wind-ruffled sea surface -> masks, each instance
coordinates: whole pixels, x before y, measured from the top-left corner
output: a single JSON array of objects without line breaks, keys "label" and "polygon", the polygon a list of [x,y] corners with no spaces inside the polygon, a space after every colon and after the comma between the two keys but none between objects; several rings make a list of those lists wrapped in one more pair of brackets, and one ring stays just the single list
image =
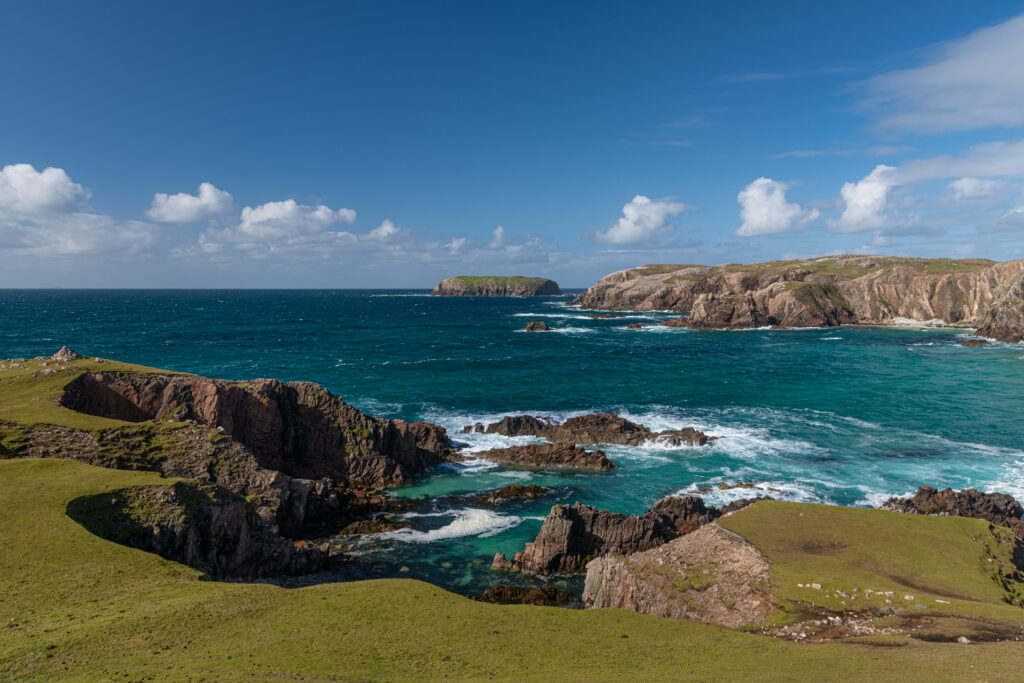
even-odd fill
[{"label": "wind-ruffled sea surface", "polygon": [[[375,416],[429,420],[443,425],[469,452],[536,440],[459,432],[463,426],[523,413],[558,418],[611,410],[655,430],[692,426],[723,438],[706,447],[602,447],[620,468],[607,474],[512,470],[475,460],[441,467],[395,495],[423,500],[408,518],[413,528],[362,539],[349,549],[363,560],[335,572],[335,577],[402,576],[423,578],[460,593],[475,593],[495,581],[529,581],[490,572],[494,552],[513,553],[534,537],[551,505],[578,501],[624,513],[641,512],[664,495],[694,493],[717,505],[759,492],[717,489],[719,482],[745,482],[781,490],[764,494],[790,500],[861,506],[876,505],[891,495],[907,495],[923,484],[1006,492],[1024,499],[1024,346],[996,344],[980,348],[961,348],[967,330],[851,327],[793,330],[699,331],[658,326],[670,313],[628,313],[616,319],[594,319],[567,304],[568,297],[512,298],[442,298],[415,291],[0,291],[0,357],[48,356],[65,343],[85,354],[227,379],[269,378],[317,381],[357,407]],[[469,503],[470,494],[530,481],[555,489],[549,498],[489,507]],[[524,333],[529,320],[546,320],[554,332]],[[640,330],[626,329],[633,321],[648,325]]]}]

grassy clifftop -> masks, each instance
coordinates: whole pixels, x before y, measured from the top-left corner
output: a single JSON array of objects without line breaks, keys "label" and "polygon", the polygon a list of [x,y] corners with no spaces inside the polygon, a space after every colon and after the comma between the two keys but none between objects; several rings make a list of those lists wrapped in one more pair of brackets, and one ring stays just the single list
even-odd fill
[{"label": "grassy clifftop", "polygon": [[549,279],[538,277],[510,276],[456,276],[442,281],[432,291],[432,295],[449,296],[528,296],[559,295],[561,291],[557,283]]}]

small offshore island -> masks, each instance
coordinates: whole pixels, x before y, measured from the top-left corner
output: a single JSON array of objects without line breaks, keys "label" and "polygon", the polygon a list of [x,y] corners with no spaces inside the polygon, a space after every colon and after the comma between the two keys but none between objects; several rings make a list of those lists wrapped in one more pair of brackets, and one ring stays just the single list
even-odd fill
[{"label": "small offshore island", "polygon": [[554,280],[538,277],[510,276],[456,276],[444,280],[437,284],[430,294],[434,296],[514,296],[518,297],[535,296],[549,296],[562,294],[558,284]]}]

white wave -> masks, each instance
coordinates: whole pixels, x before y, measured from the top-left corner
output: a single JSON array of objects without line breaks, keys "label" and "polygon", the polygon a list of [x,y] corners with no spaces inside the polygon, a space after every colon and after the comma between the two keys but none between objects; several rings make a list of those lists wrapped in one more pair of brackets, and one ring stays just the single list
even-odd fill
[{"label": "white wave", "polygon": [[576,319],[580,320],[587,319],[587,316],[577,314],[561,313],[516,313],[510,315],[513,317],[534,317],[555,318]]},{"label": "white wave", "polygon": [[899,327],[945,327],[950,325],[945,320],[938,318],[934,318],[926,320],[917,320],[910,318],[896,316],[892,320],[892,325]]},{"label": "white wave", "polygon": [[834,337],[822,337],[819,339],[824,340],[841,340],[844,338],[836,336]]},{"label": "white wave", "polygon": [[394,294],[379,294],[371,295],[371,298],[378,297],[428,297],[432,295],[428,293],[396,293]]},{"label": "white wave", "polygon": [[[715,485],[710,486],[711,490],[702,492],[699,486],[695,484],[671,494],[677,496],[697,496],[702,498],[707,505],[722,506],[738,500],[760,497],[770,497],[775,499],[799,502],[826,502],[823,498],[810,487],[791,482],[767,481],[757,481],[756,485],[763,490],[742,488],[720,489]],[[773,491],[767,489],[778,489]]]},{"label": "white wave", "polygon": [[379,537],[403,542],[418,543],[429,543],[437,541],[470,536],[484,538],[496,535],[521,523],[523,518],[511,515],[504,515],[490,510],[474,508],[453,509],[444,513],[421,514],[417,516],[454,516],[453,522],[439,528],[429,530],[401,529],[380,534]]}]

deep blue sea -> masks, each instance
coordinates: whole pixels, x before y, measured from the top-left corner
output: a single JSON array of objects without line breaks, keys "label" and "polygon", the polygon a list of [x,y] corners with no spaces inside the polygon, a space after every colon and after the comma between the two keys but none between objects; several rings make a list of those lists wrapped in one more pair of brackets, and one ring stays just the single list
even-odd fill
[{"label": "deep blue sea", "polygon": [[[462,426],[520,413],[557,417],[611,410],[655,429],[691,426],[724,438],[704,448],[604,447],[620,468],[612,473],[566,473],[508,470],[481,462],[443,466],[396,495],[426,499],[410,518],[414,528],[361,540],[353,549],[364,561],[346,570],[360,575],[420,577],[458,592],[473,593],[500,578],[488,569],[494,552],[514,553],[535,535],[552,503],[582,502],[625,513],[640,512],[665,495],[741,480],[783,490],[770,495],[791,500],[865,506],[914,491],[920,484],[1003,491],[1024,499],[1024,347],[998,344],[980,348],[961,348],[966,330],[850,327],[796,330],[700,331],[656,326],[673,314],[631,313],[620,319],[594,320],[567,304],[568,298],[437,298],[420,291],[0,291],[0,358],[50,355],[65,343],[86,354],[227,379],[269,378],[316,381],[371,415],[439,422],[471,451],[531,440],[458,433]],[[528,481],[556,488],[553,497],[491,508],[469,504],[462,495]],[[713,505],[752,495],[748,490],[713,491],[705,497]],[[557,331],[530,334],[521,331],[528,320],[545,320]],[[625,329],[630,321],[649,324],[642,330]]]}]

